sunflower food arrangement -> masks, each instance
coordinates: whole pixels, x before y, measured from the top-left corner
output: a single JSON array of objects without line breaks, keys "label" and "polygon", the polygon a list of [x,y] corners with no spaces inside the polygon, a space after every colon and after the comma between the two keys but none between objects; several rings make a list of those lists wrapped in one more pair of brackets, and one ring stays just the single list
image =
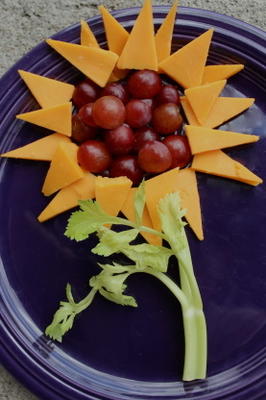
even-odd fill
[{"label": "sunflower food arrangement", "polygon": [[[72,327],[76,316],[89,306],[97,293],[114,303],[135,307],[137,303],[134,297],[125,294],[127,278],[136,273],[146,273],[160,280],[178,300],[182,309],[185,346],[183,380],[189,381],[206,378],[207,360],[207,329],[200,292],[194,273],[185,227],[189,226],[200,241],[205,238],[196,176],[197,172],[235,180],[255,187],[263,181],[243,165],[226,154],[223,149],[258,141],[260,137],[250,134],[220,130],[219,126],[253,106],[255,99],[240,97],[222,97],[221,93],[230,77],[245,68],[243,64],[221,65],[206,65],[214,29],[209,29],[171,54],[171,44],[177,9],[176,1],[155,34],[151,0],[145,0],[131,31],[127,31],[103,6],[99,7],[105,29],[108,50],[101,48],[87,22],[81,21],[80,45],[49,39],[47,44],[81,72],[84,76],[76,86],[23,70],[17,71],[41,107],[37,110],[18,115],[17,118],[50,130],[51,134],[24,146],[4,153],[2,157],[48,161],[50,165],[42,187],[43,196],[54,196],[36,218],[42,223],[79,205],[80,210],[74,212],[67,223],[66,236],[77,241],[85,240],[92,234],[97,234],[98,244],[91,250],[94,254],[108,258],[109,264],[99,264],[100,273],[90,278],[90,291],[82,301],[75,302],[69,283],[66,289],[67,300],[62,302],[45,334],[58,342]],[[169,260],[174,255],[179,268],[180,284],[176,283],[167,273]],[[125,260],[121,265],[109,257],[123,253]],[[135,240],[140,233],[145,241]],[[119,226],[119,231],[109,228]]]}]

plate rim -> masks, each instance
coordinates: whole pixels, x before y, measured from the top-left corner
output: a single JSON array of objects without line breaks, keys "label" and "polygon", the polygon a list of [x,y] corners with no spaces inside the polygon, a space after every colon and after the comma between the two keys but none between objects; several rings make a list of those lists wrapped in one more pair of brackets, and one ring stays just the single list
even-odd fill
[{"label": "plate rim", "polygon": [[[0,322],[0,341],[2,345],[0,349],[0,359],[3,363],[4,367],[8,370],[18,379],[34,393],[35,393],[43,398],[58,400],[68,399],[71,397],[63,397],[61,392],[57,396],[57,390],[53,390],[45,381],[40,380],[39,384],[35,374],[35,378],[29,373],[29,369],[18,359],[11,353],[12,343],[16,351],[17,349],[13,341],[14,338],[10,337],[5,329],[3,322],[3,307],[1,307],[0,312],[1,319]],[[257,35],[266,43],[266,32],[260,28],[236,18],[222,14],[217,13],[213,11],[203,9],[188,7],[180,7],[179,15],[183,15],[188,18],[191,12],[195,15],[199,13],[205,17],[211,19],[215,16],[220,21],[224,21],[227,25],[231,25],[234,23],[240,30],[255,36]],[[41,42],[23,56],[14,64],[9,69],[0,79],[0,84],[9,79],[15,73],[17,76],[17,70],[19,66],[25,58],[33,53],[37,52],[44,46],[44,42]],[[141,7],[133,7],[114,10],[112,13],[115,17],[129,11],[133,13],[138,11]],[[79,22],[63,29],[50,37],[54,38],[72,30],[79,26]],[[169,10],[169,6],[154,6],[154,10],[163,13]],[[96,16],[88,19],[91,23],[99,21],[100,16]],[[95,399],[94,393],[90,393],[92,397],[79,397],[85,399]],[[70,392],[69,393],[73,395],[72,388],[69,388]],[[10,346],[7,346],[4,339],[6,339]],[[104,397],[99,397],[99,399],[104,399]],[[205,396],[206,400],[210,397]],[[28,364],[31,364],[30,359]],[[135,397],[129,397],[133,399]]]}]

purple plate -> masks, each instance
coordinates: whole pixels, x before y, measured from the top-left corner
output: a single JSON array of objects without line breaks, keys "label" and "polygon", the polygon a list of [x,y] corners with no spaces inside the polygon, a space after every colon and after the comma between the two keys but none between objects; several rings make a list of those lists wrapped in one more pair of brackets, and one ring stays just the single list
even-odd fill
[{"label": "purple plate", "polygon": [[[89,277],[97,271],[96,258],[89,253],[94,239],[79,244],[69,241],[63,234],[69,212],[43,224],[37,222],[36,217],[48,201],[39,194],[48,165],[44,162],[2,159],[1,164],[0,198],[1,204],[0,228],[1,262],[0,268],[1,286],[0,356],[4,366],[41,398],[52,400],[132,399],[169,400],[187,399],[208,400],[263,400],[266,396],[266,244],[265,236],[266,216],[266,194],[265,185],[254,187],[221,178],[198,174],[198,178],[206,240],[201,243],[187,230],[195,267],[204,302],[208,326],[209,348],[208,379],[199,382],[183,383],[181,379],[183,356],[183,331],[179,305],[158,282],[149,277],[139,275],[129,281],[128,292],[136,296],[140,305],[137,309],[123,308],[98,297],[89,309],[78,318],[74,328],[61,344],[53,343],[41,334],[64,295],[66,282],[72,282],[75,297],[80,298],[87,293]],[[265,46],[266,36],[264,32],[240,21],[211,12],[181,7],[174,33],[174,48],[179,47],[210,27],[216,28],[208,63],[245,63],[245,70],[230,79],[224,95],[256,97],[256,103],[252,108],[225,125],[225,129],[261,135],[259,143],[236,148],[228,152],[264,179],[266,174],[266,110],[265,101],[266,89]],[[0,82],[0,138],[1,152],[27,143],[42,136],[44,131],[14,118],[16,114],[38,108],[16,71],[20,68],[70,82],[76,82],[80,77],[79,73],[42,42],[6,73]],[[113,13],[127,28],[131,27],[139,10],[134,8]],[[55,39],[78,42],[79,28],[76,24],[55,35]],[[90,24],[100,42],[106,42],[100,17],[90,19]],[[168,11],[168,7],[155,7],[155,24],[159,26]]]}]

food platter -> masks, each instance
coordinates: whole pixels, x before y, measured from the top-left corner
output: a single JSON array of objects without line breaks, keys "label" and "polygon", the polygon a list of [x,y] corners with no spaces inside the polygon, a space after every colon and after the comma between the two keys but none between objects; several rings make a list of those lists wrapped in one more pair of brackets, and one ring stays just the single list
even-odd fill
[{"label": "food platter", "polygon": [[[208,380],[186,383],[181,382],[181,369],[183,354],[182,324],[179,306],[160,284],[141,275],[130,280],[129,290],[138,298],[139,307],[133,310],[108,303],[99,297],[87,312],[80,316],[73,331],[58,345],[48,340],[42,333],[59,301],[63,298],[66,283],[71,282],[76,297],[83,297],[86,293],[89,277],[97,271],[96,259],[88,250],[94,245],[93,240],[79,244],[70,241],[63,235],[69,212],[43,224],[38,223],[36,216],[47,204],[39,192],[48,164],[19,160],[1,160],[0,200],[1,204],[1,289],[0,354],[2,363],[31,390],[43,399],[148,399],[251,400],[263,399],[266,394],[265,374],[266,366],[266,282],[265,278],[266,248],[264,237],[266,218],[265,205],[266,195],[265,184],[254,188],[221,178],[197,174],[203,214],[205,241],[199,242],[188,229],[188,235],[196,274],[202,294],[208,326],[209,350]],[[238,148],[227,152],[265,179],[266,126],[265,33],[238,20],[199,9],[180,8],[174,32],[173,48],[179,47],[210,27],[216,28],[208,63],[244,63],[245,70],[230,80],[224,95],[256,97],[255,107],[226,124],[225,129],[260,135],[262,141],[252,146]],[[60,57],[50,50],[46,44],[42,43],[25,56],[4,75],[0,83],[0,140],[1,152],[30,142],[43,135],[43,130],[14,119],[16,114],[29,111],[37,106],[18,76],[17,70],[21,69],[74,83],[80,78],[79,73]],[[126,28],[131,28],[138,12],[137,8],[116,11],[114,14]],[[56,34],[53,38],[78,43],[79,26],[75,25]],[[105,41],[101,19],[96,17],[90,20],[90,24],[100,43]],[[155,25],[159,26],[168,11],[167,7],[154,7]]]}]

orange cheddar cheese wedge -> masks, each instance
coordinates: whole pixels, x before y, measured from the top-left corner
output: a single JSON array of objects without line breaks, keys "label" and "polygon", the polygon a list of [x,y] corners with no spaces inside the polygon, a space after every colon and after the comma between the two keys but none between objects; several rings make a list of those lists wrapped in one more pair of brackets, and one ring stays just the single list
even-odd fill
[{"label": "orange cheddar cheese wedge", "polygon": [[101,48],[100,47],[90,27],[86,21],[82,20],[80,22],[81,26],[80,37],[80,44],[83,46],[89,46],[97,48]]},{"label": "orange cheddar cheese wedge", "polygon": [[85,46],[49,39],[46,42],[55,50],[62,56],[66,59],[86,76],[99,85],[99,86],[104,87],[106,84],[116,64],[118,58],[117,54],[113,53],[113,52],[94,47],[89,46]]},{"label": "orange cheddar cheese wedge", "polygon": [[129,71],[130,70],[123,69],[125,70],[119,69],[116,67],[115,67],[108,81],[109,82],[115,82],[119,80],[123,79],[128,75]]},{"label": "orange cheddar cheese wedge", "polygon": [[198,121],[196,116],[188,100],[185,96],[181,96],[180,99],[181,105],[184,112],[187,120],[189,124],[196,126],[201,126],[200,122]]},{"label": "orange cheddar cheese wedge", "polygon": [[173,4],[168,13],[166,17],[156,33],[155,38],[155,42],[158,61],[158,63],[159,63],[170,55],[171,51],[172,38],[175,21],[178,2],[179,1],[175,0]]},{"label": "orange cheddar cheese wedge", "polygon": [[214,82],[220,80],[228,79],[229,78],[240,71],[244,68],[244,64],[228,64],[224,65],[213,65],[205,66],[202,80],[202,84]]},{"label": "orange cheddar cheese wedge", "polygon": [[75,87],[73,85],[49,78],[35,74],[22,70],[18,70],[19,74],[37,101],[42,108],[48,108],[60,105],[69,101],[72,97]]},{"label": "orange cheddar cheese wedge", "polygon": [[[121,211],[126,217],[129,221],[135,222],[136,220],[135,216],[134,201],[134,197],[136,192],[136,188],[131,188],[128,193],[128,195],[121,209]],[[155,245],[160,245],[162,244],[162,240],[159,236],[149,233],[145,232],[141,232],[142,235],[148,243]],[[146,206],[146,204],[143,211],[142,221],[142,225],[147,226],[145,227],[153,228],[152,222]]]},{"label": "orange cheddar cheese wedge", "polygon": [[161,224],[159,215],[157,209],[158,204],[160,199],[161,199],[168,194],[172,192],[176,191],[176,187],[177,177],[179,173],[179,168],[175,168],[154,177],[146,181],[145,184],[146,203],[149,214],[151,218],[152,224],[155,229],[161,231]]},{"label": "orange cheddar cheese wedge", "polygon": [[192,154],[202,153],[203,152],[226,148],[249,143],[255,142],[259,140],[259,136],[228,131],[219,130],[202,127],[187,125],[185,128],[186,133],[189,143]]},{"label": "orange cheddar cheese wedge", "polygon": [[42,109],[21,114],[17,115],[17,118],[36,125],[52,130],[70,137],[72,132],[72,106],[71,102],[69,102],[64,104],[49,108]]},{"label": "orange cheddar cheese wedge", "polygon": [[218,81],[204,85],[191,88],[185,90],[185,95],[189,102],[195,114],[198,121],[203,125],[206,121],[218,97],[222,91],[226,84],[226,80]]},{"label": "orange cheddar cheese wedge", "polygon": [[177,178],[177,190],[179,191],[181,200],[182,207],[186,210],[185,218],[187,221],[191,229],[192,229],[199,240],[203,240],[204,238],[202,222],[201,209],[200,200],[197,183],[196,175],[194,171],[188,167],[184,169],[180,170],[179,174]]},{"label": "orange cheddar cheese wedge", "polygon": [[154,30],[152,8],[151,0],[145,0],[142,8],[136,20],[117,63],[117,67],[120,69],[148,69],[158,71],[158,63],[155,43],[154,34]]},{"label": "orange cheddar cheese wedge", "polygon": [[39,222],[43,222],[52,218],[66,211],[78,206],[78,201],[81,200],[93,199],[95,196],[95,176],[90,173],[86,173],[82,178],[75,182],[65,187],[59,191],[47,206],[40,214],[38,217]]},{"label": "orange cheddar cheese wedge", "polygon": [[[221,125],[225,122],[241,113],[246,110],[253,105],[255,98],[246,98],[222,97],[218,97],[212,109],[212,111],[207,119],[204,124],[204,127],[215,128]],[[181,101],[182,106],[188,121],[191,125],[202,126],[196,117],[186,97],[182,96]]]},{"label": "orange cheddar cheese wedge", "polygon": [[126,30],[109,12],[105,7],[101,5],[98,8],[101,13],[104,25],[105,32],[107,40],[107,44],[109,49],[110,50],[118,55],[120,55],[126,43],[129,36],[129,34]]},{"label": "orange cheddar cheese wedge", "polygon": [[57,148],[51,161],[50,167],[47,173],[42,189],[43,195],[48,196],[63,188],[80,179],[84,176],[84,172],[80,167],[77,162],[77,154],[78,146],[73,143],[60,143]]},{"label": "orange cheddar cheese wedge", "polygon": [[161,224],[159,214],[157,208],[160,199],[170,193],[178,191],[180,195],[182,207],[186,210],[185,218],[196,235],[201,240],[203,240],[203,234],[200,203],[195,173],[190,169],[179,170],[177,167],[168,171],[146,181],[145,187],[146,193],[146,203],[152,222],[154,228],[161,231]]},{"label": "orange cheddar cheese wedge", "polygon": [[116,216],[120,212],[127,197],[130,189],[132,185],[132,181],[126,177],[122,177],[112,178],[97,176],[95,182],[95,196],[96,200],[107,214],[112,216]]},{"label": "orange cheddar cheese wedge", "polygon": [[64,135],[58,134],[59,133],[54,133],[23,146],[5,153],[0,155],[2,157],[17,158],[23,159],[34,160],[47,161],[51,161],[52,158],[60,142],[70,143],[70,139]]},{"label": "orange cheddar cheese wedge", "polygon": [[215,150],[195,155],[192,164],[191,168],[197,171],[235,180],[249,184],[255,186],[263,182],[261,178],[260,178],[240,163],[230,157],[221,150]]},{"label": "orange cheddar cheese wedge", "polygon": [[204,69],[206,62],[213,33],[213,29],[210,29],[201,35],[159,63],[159,68],[163,71],[178,83],[185,89],[201,85]]}]

